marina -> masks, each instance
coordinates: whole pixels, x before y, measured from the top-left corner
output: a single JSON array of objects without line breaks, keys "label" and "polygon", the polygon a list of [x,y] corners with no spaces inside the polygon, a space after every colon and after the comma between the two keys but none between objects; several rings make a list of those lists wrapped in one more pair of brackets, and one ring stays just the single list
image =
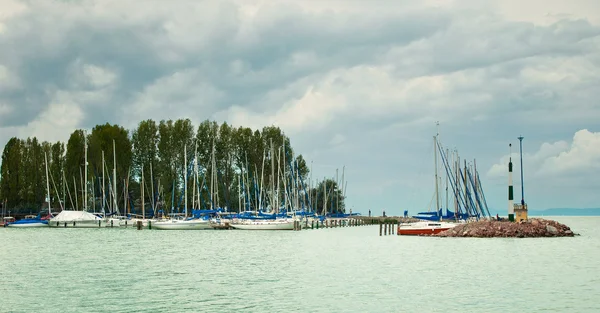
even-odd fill
[{"label": "marina", "polygon": [[532,313],[552,312],[599,313],[600,286],[600,122],[600,19],[600,1],[581,0],[565,1],[338,1],[266,0],[177,1],[0,1],[0,313],[143,312],[353,312]]}]

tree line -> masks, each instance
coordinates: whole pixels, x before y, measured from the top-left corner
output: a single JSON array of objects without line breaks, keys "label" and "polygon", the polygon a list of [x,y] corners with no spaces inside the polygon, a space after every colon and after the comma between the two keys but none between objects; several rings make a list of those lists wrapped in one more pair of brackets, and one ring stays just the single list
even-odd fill
[{"label": "tree line", "polygon": [[[190,119],[166,120],[156,121],[149,119],[140,122],[135,129],[130,131],[116,124],[97,125],[88,133],[82,129],[75,130],[66,142],[39,142],[36,137],[24,139],[12,137],[4,147],[0,172],[0,198],[6,208],[23,213],[36,212],[47,208],[46,193],[46,155],[48,159],[50,194],[52,208],[80,209],[84,206],[83,191],[87,187],[88,197],[88,210],[119,207],[120,212],[140,212],[141,198],[141,187],[145,190],[144,200],[146,208],[179,208],[183,206],[184,177],[188,176],[188,208],[206,209],[214,199],[213,205],[235,211],[256,207],[256,204],[270,202],[269,193],[276,188],[284,189],[283,180],[287,181],[286,189],[291,192],[290,185],[301,191],[302,206],[309,206],[321,214],[325,203],[327,212],[344,211],[344,195],[336,179],[325,179],[317,184],[309,180],[309,169],[302,155],[294,152],[289,139],[279,127],[267,126],[260,130],[243,127],[234,128],[225,122],[220,125],[214,121],[205,120],[195,128]],[[211,198],[209,183],[213,172],[216,178],[212,195],[219,195]],[[240,189],[245,191],[243,196],[246,207],[240,209]],[[87,181],[85,181],[85,163],[86,143],[87,147]],[[284,192],[280,193],[280,203],[285,203]],[[188,164],[184,164],[184,150],[186,154]],[[141,185],[142,173],[146,182]],[[194,160],[198,160],[196,166],[191,166]],[[199,191],[199,197],[192,189]]]}]

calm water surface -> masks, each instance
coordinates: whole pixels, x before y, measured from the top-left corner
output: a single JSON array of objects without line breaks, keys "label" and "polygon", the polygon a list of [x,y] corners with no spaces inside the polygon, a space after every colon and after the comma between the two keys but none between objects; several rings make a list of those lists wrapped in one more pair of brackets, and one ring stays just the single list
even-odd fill
[{"label": "calm water surface", "polygon": [[600,217],[560,217],[555,219],[568,225],[581,236],[573,238],[496,239],[378,236],[378,226],[281,232],[226,231],[174,231],[119,229],[0,229],[0,312],[7,312],[350,312],[600,312],[600,260]]}]

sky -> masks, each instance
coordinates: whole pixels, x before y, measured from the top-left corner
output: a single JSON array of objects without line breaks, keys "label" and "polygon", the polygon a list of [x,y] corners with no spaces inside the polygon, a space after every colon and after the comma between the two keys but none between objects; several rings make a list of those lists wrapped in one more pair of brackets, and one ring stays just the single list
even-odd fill
[{"label": "sky", "polygon": [[[524,197],[531,209],[566,207],[600,207],[600,53],[600,2],[596,0],[464,0],[322,0],[120,1],[116,0],[30,1],[0,0],[0,150],[12,136],[51,141],[66,141],[73,130],[110,122],[133,130],[140,120],[190,118],[196,125],[207,119],[255,128],[271,125],[280,126],[312,168],[313,180],[345,175],[347,204],[354,212],[400,215],[405,209],[411,214],[431,209],[435,193],[433,137],[438,131],[441,144],[477,166],[490,211],[502,215],[507,213],[508,157],[513,155],[515,198],[520,199],[518,136],[523,136]],[[445,203],[444,185],[440,195]]]}]

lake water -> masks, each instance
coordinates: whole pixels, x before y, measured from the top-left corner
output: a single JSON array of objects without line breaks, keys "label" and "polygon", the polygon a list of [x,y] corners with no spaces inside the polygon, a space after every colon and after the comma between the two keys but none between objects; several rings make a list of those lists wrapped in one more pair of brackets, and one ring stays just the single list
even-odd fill
[{"label": "lake water", "polygon": [[0,229],[0,312],[345,312],[599,312],[600,278],[600,217],[560,217],[555,219],[568,225],[581,236],[570,238],[494,239],[379,236],[378,226],[277,232],[227,231],[175,231],[116,229]]}]

